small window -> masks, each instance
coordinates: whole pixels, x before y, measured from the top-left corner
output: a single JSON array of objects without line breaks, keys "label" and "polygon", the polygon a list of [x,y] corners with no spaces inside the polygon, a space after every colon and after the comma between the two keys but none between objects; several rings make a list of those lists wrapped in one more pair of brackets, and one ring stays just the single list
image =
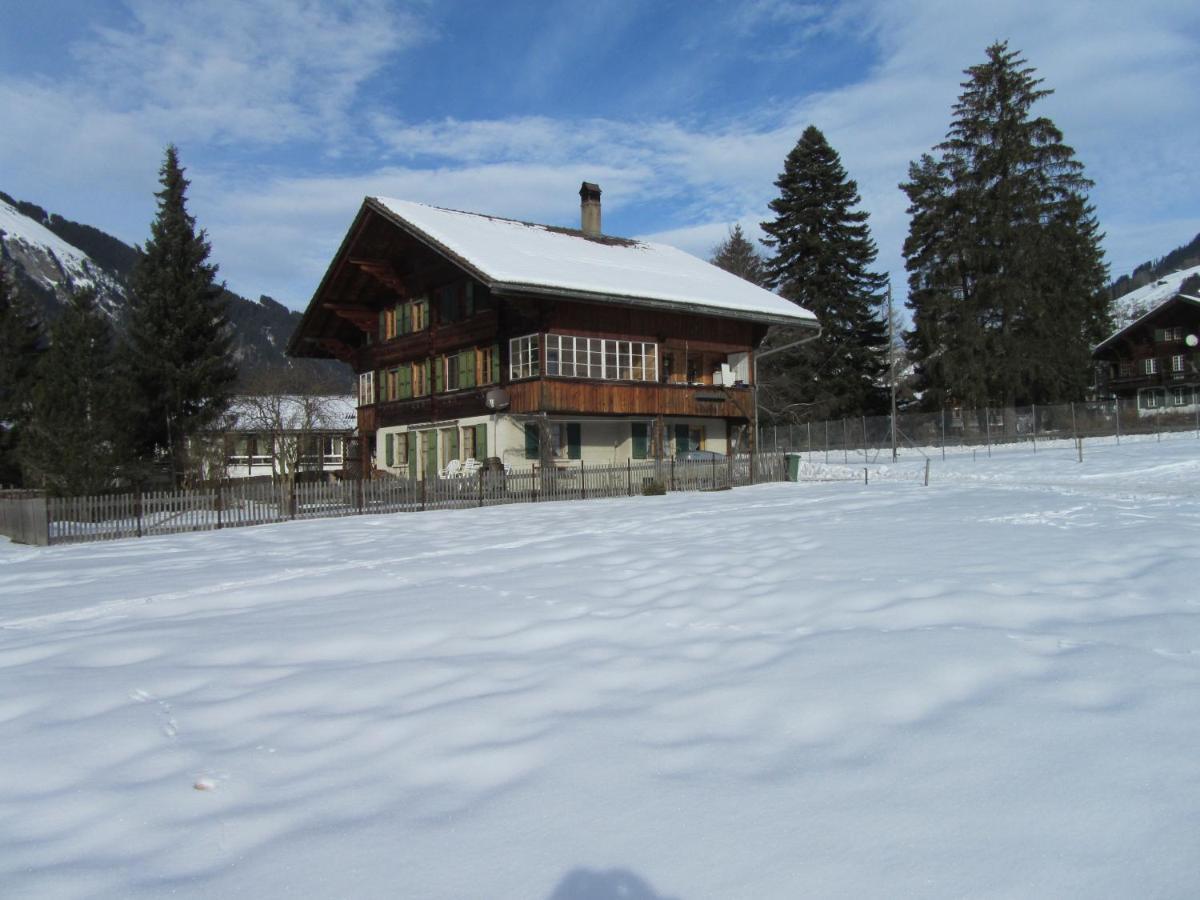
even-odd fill
[{"label": "small window", "polygon": [[358,405],[361,406],[372,405],[375,401],[375,382],[374,371],[360,373],[359,378]]},{"label": "small window", "polygon": [[1118,371],[1119,377],[1133,377],[1135,373],[1134,362],[1131,360],[1121,360],[1118,365]]},{"label": "small window", "polygon": [[1161,389],[1149,389],[1140,391],[1138,396],[1140,409],[1157,409],[1163,407],[1164,393]]},{"label": "small window", "polygon": [[1172,389],[1170,397],[1172,406],[1183,406],[1190,405],[1192,389],[1185,387],[1177,387]]},{"label": "small window", "polygon": [[1148,375],[1158,374],[1158,358],[1148,358],[1143,360],[1143,374]]},{"label": "small window", "polygon": [[510,340],[510,378],[514,380],[536,376],[540,373],[539,346],[539,336],[535,334]]},{"label": "small window", "polygon": [[1171,372],[1184,372],[1184,356],[1181,354],[1171,356]]}]

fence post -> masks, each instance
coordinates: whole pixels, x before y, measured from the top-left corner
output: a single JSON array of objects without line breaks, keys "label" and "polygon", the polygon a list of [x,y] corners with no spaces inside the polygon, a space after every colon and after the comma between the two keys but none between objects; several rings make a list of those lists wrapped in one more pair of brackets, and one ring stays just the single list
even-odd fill
[{"label": "fence post", "polygon": [[942,406],[941,413],[941,454],[944,462],[946,455],[945,417],[945,408]]},{"label": "fence post", "polygon": [[428,474],[427,472],[425,477],[420,479],[420,507],[421,511],[425,511],[426,507],[426,485]]},{"label": "fence post", "polygon": [[632,496],[632,484],[631,463],[631,459],[627,459],[627,496]]},{"label": "fence post", "polygon": [[135,502],[136,528],[136,536],[140,538],[143,534],[143,495],[140,488],[136,491]]},{"label": "fence post", "polygon": [[867,454],[867,436],[866,417],[865,414],[861,416],[861,438],[864,460],[865,463],[868,457]]},{"label": "fence post", "polygon": [[869,468],[864,465],[864,485],[869,485]]},{"label": "fence post", "polygon": [[[1120,417],[1121,413],[1120,406],[1120,402],[1119,398],[1114,398],[1114,406],[1116,426],[1116,441],[1118,445],[1120,444],[1121,430],[1121,422]],[[1198,412],[1200,412],[1200,407],[1198,407]]]},{"label": "fence post", "polygon": [[717,487],[716,460],[715,453],[711,459],[712,463],[712,488],[715,490]]},{"label": "fence post", "polygon": [[670,489],[673,493],[675,490],[675,458],[671,456],[670,463]]},{"label": "fence post", "polygon": [[928,486],[929,482],[930,460],[927,456],[925,460],[924,481],[924,486]]},{"label": "fence post", "polygon": [[812,450],[811,421],[806,423],[807,431],[807,436],[806,441],[809,454],[809,461],[812,462]]},{"label": "fence post", "polygon": [[985,407],[985,424],[987,448],[989,459],[991,456],[990,425],[990,408]]},{"label": "fence post", "polygon": [[484,504],[484,468],[480,467],[477,472],[478,478],[478,505],[481,509]]},{"label": "fence post", "polygon": [[216,501],[217,522],[216,527],[219,531],[223,526],[223,508],[224,504],[223,499],[222,484],[218,481],[216,488],[216,493],[215,497]]},{"label": "fence post", "polygon": [[829,440],[829,420],[825,420],[825,463],[828,464],[829,460],[829,451],[830,447]]},{"label": "fence post", "polygon": [[848,464],[848,445],[847,432],[846,419],[842,418],[843,432],[843,440],[844,464]]},{"label": "fence post", "polygon": [[584,462],[581,457],[580,464],[580,499],[586,499],[586,491],[585,468]]},{"label": "fence post", "polygon": [[[1036,441],[1037,435],[1037,421],[1036,404],[1032,404],[1033,430],[1032,434],[1033,434],[1033,451],[1036,455],[1037,449]],[[1074,422],[1074,418],[1073,403],[1072,405],[1072,412],[1073,424]]]}]

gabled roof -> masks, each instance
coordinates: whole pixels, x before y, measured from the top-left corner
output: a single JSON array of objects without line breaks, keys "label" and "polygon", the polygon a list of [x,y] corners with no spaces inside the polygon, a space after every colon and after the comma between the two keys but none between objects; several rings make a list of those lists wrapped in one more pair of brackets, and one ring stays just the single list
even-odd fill
[{"label": "gabled roof", "polygon": [[605,236],[591,236],[578,231],[440,208],[403,200],[375,197],[363,203],[482,280],[496,293],[530,293],[676,309],[784,325],[817,325],[814,314],[764,289],[669,245]]},{"label": "gabled roof", "polygon": [[1200,299],[1181,293],[1177,293],[1168,299],[1162,302],[1127,325],[1112,334],[1093,348],[1093,356],[1115,342],[1124,335],[1139,327],[1178,301],[1200,309]]}]

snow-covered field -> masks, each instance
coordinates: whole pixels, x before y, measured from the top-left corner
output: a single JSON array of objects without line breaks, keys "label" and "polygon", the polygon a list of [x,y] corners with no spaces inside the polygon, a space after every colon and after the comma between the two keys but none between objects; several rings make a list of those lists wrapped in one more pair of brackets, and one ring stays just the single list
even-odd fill
[{"label": "snow-covered field", "polygon": [[18,897],[363,897],[570,900],[839,897],[1193,897],[1200,891],[1200,440],[1185,434],[1169,440],[1089,447],[1080,466],[1071,447],[935,460],[928,489],[912,477],[872,478],[872,483],[772,484],[726,492],[293,523],[212,533],[34,550],[0,542],[0,895]]}]

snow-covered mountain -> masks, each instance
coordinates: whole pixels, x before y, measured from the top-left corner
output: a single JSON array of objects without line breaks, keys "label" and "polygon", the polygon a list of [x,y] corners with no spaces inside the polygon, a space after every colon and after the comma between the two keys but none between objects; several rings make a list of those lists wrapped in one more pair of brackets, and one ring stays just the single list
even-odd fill
[{"label": "snow-covered mountain", "polygon": [[[17,201],[0,191],[0,261],[20,292],[29,298],[45,322],[57,318],[74,289],[94,289],[99,305],[120,329],[128,303],[128,280],[139,251],[100,230],[49,213],[32,203]],[[284,354],[289,339],[301,316],[266,295],[254,302],[227,291],[224,296],[235,336],[234,354],[244,378],[251,382],[259,376],[288,376],[296,390],[305,387],[338,391],[348,389],[351,379],[349,368],[330,360],[292,360]]]},{"label": "snow-covered mountain", "polygon": [[1123,328],[1180,292],[1182,284],[1191,276],[1200,276],[1200,264],[1161,276],[1150,283],[1116,298],[1113,304],[1113,315],[1118,330]]}]

